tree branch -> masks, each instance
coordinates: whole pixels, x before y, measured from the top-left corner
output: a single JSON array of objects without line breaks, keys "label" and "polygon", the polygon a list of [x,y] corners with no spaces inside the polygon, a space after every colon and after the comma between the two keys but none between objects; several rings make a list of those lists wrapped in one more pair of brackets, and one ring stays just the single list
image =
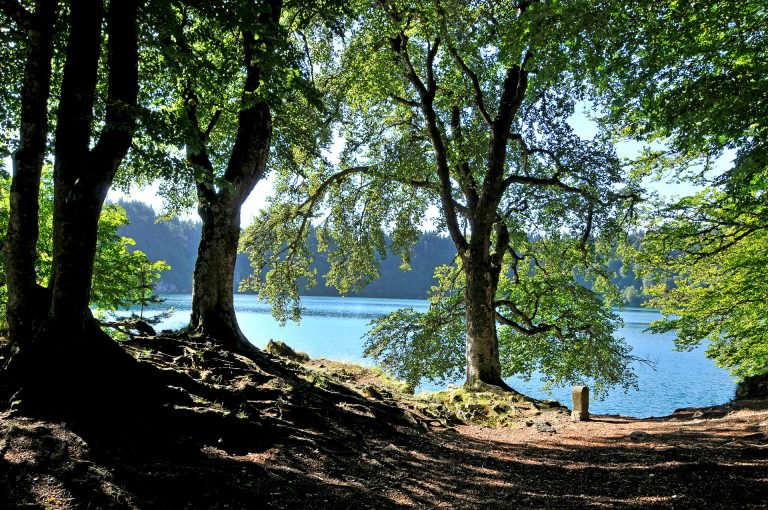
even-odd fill
[{"label": "tree branch", "polygon": [[441,41],[439,37],[435,38],[433,45],[428,42],[427,61],[427,82],[428,90],[433,97],[437,89],[434,75],[434,61],[438,51]]},{"label": "tree branch", "polygon": [[481,117],[488,126],[493,126],[493,121],[486,109],[482,89],[477,74],[468,67],[468,66],[458,53],[455,47],[451,45],[447,46],[449,52],[465,74],[470,78],[475,94],[475,102]]},{"label": "tree branch", "polygon": [[[459,182],[471,208],[475,208],[479,199],[476,184],[471,172],[468,161],[463,161],[457,162],[456,166],[461,177]],[[461,123],[461,113],[458,106],[453,106],[451,110],[451,125],[455,142],[460,145],[463,143],[464,138]]]},{"label": "tree branch", "polygon": [[421,107],[421,103],[417,101],[410,100],[396,95],[390,95],[391,98],[397,102],[413,108],[419,108]]},{"label": "tree branch", "polygon": [[222,109],[217,109],[210,120],[206,129],[204,133],[204,139],[207,141],[221,116],[222,113]]},{"label": "tree branch", "polygon": [[297,211],[308,207],[307,212],[311,212],[318,199],[322,196],[327,188],[334,183],[339,181],[349,175],[369,172],[372,168],[369,166],[359,166],[357,167],[350,167],[340,171],[330,176],[318,186],[318,187],[304,202],[297,207]]},{"label": "tree branch", "polygon": [[105,124],[92,153],[94,158],[112,166],[109,178],[110,183],[120,163],[128,152],[136,125],[138,91],[138,41],[137,37],[139,0],[122,0],[118,2],[110,2],[107,14],[108,48],[108,62],[109,74]]},{"label": "tree branch", "polygon": [[408,39],[402,30],[397,37],[390,40],[392,49],[400,58],[403,63],[407,79],[417,89],[421,102],[420,106],[425,118],[430,139],[436,155],[437,171],[440,183],[440,195],[444,217],[453,242],[460,251],[467,248],[468,244],[466,238],[459,225],[454,203],[449,164],[444,140],[433,105],[436,88],[433,68],[436,55],[440,43],[439,39],[428,48],[427,69],[429,88],[425,86],[413,67],[408,51],[407,43]]},{"label": "tree branch", "polygon": [[[32,18],[32,14],[28,11],[16,0],[0,0],[0,10],[4,13],[12,20],[18,24],[25,30],[29,28]],[[48,0],[52,2],[56,0]]]},{"label": "tree branch", "polygon": [[594,206],[592,202],[588,202],[588,211],[586,224],[581,238],[580,245],[581,250],[584,251],[586,250],[586,246],[592,231],[593,224],[594,210]]}]

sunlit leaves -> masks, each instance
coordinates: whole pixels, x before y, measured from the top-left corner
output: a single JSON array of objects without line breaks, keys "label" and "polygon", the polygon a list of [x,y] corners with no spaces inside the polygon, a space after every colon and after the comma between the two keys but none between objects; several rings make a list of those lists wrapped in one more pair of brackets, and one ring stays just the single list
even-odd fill
[{"label": "sunlit leaves", "polygon": [[[169,268],[163,261],[150,262],[142,251],[133,249],[134,240],[118,235],[118,228],[129,223],[125,211],[117,205],[107,205],[103,210],[99,219],[90,304],[95,308],[106,311],[112,311],[145,301],[150,297],[161,272]],[[39,286],[48,286],[52,268],[53,208],[53,184],[51,167],[46,167],[43,172],[39,204],[39,228],[40,234],[37,244],[36,274]],[[0,176],[0,237],[4,237],[8,219],[8,198],[10,187],[10,179]],[[6,288],[2,263],[0,263],[0,309],[1,314],[0,323],[4,322]]]},{"label": "sunlit leaves", "polygon": [[[589,384],[598,396],[614,386],[633,387],[637,382],[630,365],[636,360],[627,344],[615,334],[622,321],[610,307],[616,291],[604,275],[583,263],[583,257],[575,241],[563,237],[527,241],[519,254],[519,261],[508,257],[496,297],[497,308],[501,316],[498,333],[503,376],[540,377],[547,388],[572,384]],[[429,311],[422,313],[409,309],[402,309],[374,321],[366,339],[365,353],[389,371],[415,385],[424,379],[436,382],[457,381],[465,372],[464,346],[466,332],[464,312],[464,276],[460,266],[438,267],[435,275],[439,282],[431,291]],[[585,281],[606,292],[601,294],[584,286]],[[574,280],[574,267],[582,280],[582,284]]]},{"label": "sunlit leaves", "polygon": [[[706,191],[696,196],[683,199],[660,212],[658,224],[645,236],[641,253],[637,254],[643,272],[655,282],[647,291],[651,296],[650,305],[660,308],[665,318],[653,324],[652,331],[676,331],[676,343],[680,349],[690,349],[704,342],[707,346],[707,355],[739,377],[765,373],[768,369],[768,310],[765,299],[768,292],[768,228],[765,204],[743,208],[738,200],[722,192]],[[677,216],[672,219],[666,219],[671,213]]]}]

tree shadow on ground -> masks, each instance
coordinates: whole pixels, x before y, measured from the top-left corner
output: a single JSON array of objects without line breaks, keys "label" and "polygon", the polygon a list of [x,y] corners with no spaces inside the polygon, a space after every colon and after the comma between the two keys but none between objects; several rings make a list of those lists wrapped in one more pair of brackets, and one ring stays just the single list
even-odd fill
[{"label": "tree shadow on ground", "polygon": [[528,444],[472,438],[447,428],[427,433],[418,418],[390,402],[367,399],[333,380],[319,380],[292,361],[263,356],[251,359],[186,339],[169,338],[151,344],[155,349],[143,354],[155,375],[171,391],[162,395],[163,406],[142,410],[134,404],[123,408],[119,399],[93,415],[101,419],[77,426],[4,415],[0,423],[0,507],[28,503],[30,508],[492,508],[764,508],[768,503],[768,453],[764,435],[746,433],[736,420],[733,430],[687,427],[692,418],[684,414],[673,432],[652,432],[634,442],[626,437],[597,438],[589,444],[569,444],[555,439]]}]

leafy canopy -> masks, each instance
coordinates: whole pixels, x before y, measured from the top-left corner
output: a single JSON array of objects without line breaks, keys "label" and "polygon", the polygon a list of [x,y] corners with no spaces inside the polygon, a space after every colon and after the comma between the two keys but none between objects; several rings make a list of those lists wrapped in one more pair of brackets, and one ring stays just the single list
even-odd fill
[{"label": "leafy canopy", "polygon": [[677,347],[690,350],[704,341],[707,346],[706,354],[720,366],[729,369],[733,375],[740,377],[762,374],[768,372],[768,351],[765,296],[768,291],[768,229],[766,204],[743,208],[741,203],[725,192],[709,189],[674,203],[661,210],[652,229],[644,236],[642,251],[637,254],[641,269],[654,283],[647,291],[651,297],[649,304],[660,309],[665,318],[652,324],[651,330],[655,332],[675,331]]},{"label": "leafy canopy", "polygon": [[[707,355],[739,377],[768,372],[764,275],[768,259],[765,252],[766,196],[768,189],[768,123],[768,8],[759,0],[716,0],[709,2],[645,1],[603,13],[610,29],[602,40],[607,65],[592,70],[596,83],[604,94],[607,115],[603,120],[617,135],[663,141],[664,149],[646,152],[638,163],[639,172],[660,176],[668,174],[706,187],[695,196],[671,200],[649,208],[649,230],[637,259],[641,262],[640,273],[653,280],[650,305],[658,307],[666,317],[652,326],[653,331],[676,331],[679,348],[691,348],[707,341]],[[737,155],[729,169],[712,177],[712,162],[728,149]]]},{"label": "leafy canopy", "polygon": [[[299,316],[298,280],[317,281],[307,241],[311,224],[316,226],[319,248],[329,252],[330,269],[325,281],[346,293],[377,278],[379,263],[389,248],[408,264],[409,251],[431,207],[441,211],[432,226],[458,240],[488,235],[488,256],[499,257],[504,267],[494,304],[501,324],[502,353],[506,374],[544,371],[553,384],[595,377],[599,385],[631,384],[628,350],[622,340],[612,337],[620,321],[609,309],[614,300],[605,265],[611,246],[619,241],[628,206],[638,192],[636,182],[622,189],[626,177],[608,139],[582,140],[567,123],[584,91],[580,78],[585,61],[579,58],[581,38],[591,30],[590,2],[524,2],[526,9],[513,2],[394,2],[356,4],[357,17],[315,80],[339,111],[334,128],[344,142],[337,158],[321,157],[308,160],[298,171],[276,174],[276,199],[246,232],[242,242],[257,269],[249,284],[274,304],[273,312],[280,319]],[[463,370],[465,265],[461,262],[439,271],[440,283],[432,295],[430,312],[424,315],[405,309],[377,322],[369,336],[368,353],[407,380],[451,378]],[[487,121],[505,113],[509,99],[502,94],[506,80],[523,69],[530,70],[525,95],[513,114],[508,133],[498,135]],[[576,284],[575,273],[594,283],[594,291]],[[481,234],[477,227],[490,217],[494,232]],[[496,196],[485,191],[496,186],[502,191]],[[503,145],[494,142],[499,136],[508,137]]]}]

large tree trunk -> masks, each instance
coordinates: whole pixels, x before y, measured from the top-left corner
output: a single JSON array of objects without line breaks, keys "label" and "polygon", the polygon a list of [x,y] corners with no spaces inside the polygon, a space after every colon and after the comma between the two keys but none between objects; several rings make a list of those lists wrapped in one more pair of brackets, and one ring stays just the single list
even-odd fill
[{"label": "large tree trunk", "polygon": [[96,230],[102,202],[97,198],[100,194],[96,187],[102,185],[103,178],[96,177],[99,170],[95,166],[90,148],[91,132],[102,33],[101,26],[104,14],[102,1],[89,0],[71,3],[71,28],[67,50],[56,129],[54,179],[53,242],[53,262],[51,285],[53,293],[49,321],[56,323],[45,326],[47,330],[63,327],[77,336],[82,330],[88,309],[92,271],[96,247]]},{"label": "large tree trunk", "polygon": [[193,293],[191,327],[195,332],[213,338],[225,346],[239,350],[248,350],[253,348],[242,333],[237,322],[234,306],[234,275],[240,230],[240,204],[234,200],[231,193],[220,192],[214,203],[199,207],[200,216],[203,220],[201,241],[198,250],[193,279]]},{"label": "large tree trunk", "polygon": [[478,234],[472,241],[466,257],[461,258],[466,281],[465,294],[465,316],[467,332],[466,347],[467,376],[465,386],[472,388],[482,388],[487,385],[510,389],[502,380],[499,354],[499,346],[496,328],[496,313],[494,304],[498,281],[498,273],[495,269],[488,251],[488,243],[481,242],[477,237],[484,237]]},{"label": "large tree trunk", "polygon": [[21,345],[31,340],[34,320],[47,313],[49,302],[36,284],[37,277],[35,267],[39,217],[39,191],[42,168],[46,151],[46,139],[48,132],[48,101],[50,94],[54,28],[57,6],[57,2],[50,0],[38,0],[26,24],[27,52],[21,99],[20,134],[20,145],[13,158],[13,178],[11,186],[8,229],[4,247],[5,265],[8,292],[7,315],[10,338],[14,343]]},{"label": "large tree trunk", "polygon": [[126,0],[110,3],[107,15],[108,53],[108,92],[104,126],[94,147],[90,148],[96,82],[102,35],[103,4],[101,0],[72,2],[72,30],[68,45],[56,135],[56,149],[54,215],[54,262],[52,280],[53,295],[50,320],[71,324],[75,332],[90,318],[89,304],[99,216],[108,190],[119,166],[128,151],[135,128],[136,106],[138,91],[138,45],[137,32],[138,0]]},{"label": "large tree trunk", "polygon": [[35,331],[34,341],[17,352],[6,367],[6,374],[13,390],[20,389],[22,404],[28,411],[97,427],[105,419],[111,424],[101,431],[109,433],[119,424],[136,424],[146,418],[136,409],[161,408],[163,392],[145,368],[104,333],[93,319],[88,306],[96,247],[98,220],[105,197],[118,166],[128,151],[134,130],[138,87],[138,42],[137,38],[138,0],[110,1],[107,16],[108,51],[108,90],[104,123],[95,146],[91,147],[98,65],[100,60],[104,6],[102,0],[72,0],[69,4],[69,31],[57,121],[55,148],[54,246],[50,306],[47,317]]},{"label": "large tree trunk", "polygon": [[[234,274],[240,231],[240,207],[265,172],[271,143],[272,119],[269,106],[263,102],[253,104],[252,97],[261,84],[262,72],[255,55],[257,38],[253,33],[243,32],[243,45],[246,68],[246,77],[243,89],[242,108],[238,116],[238,130],[224,177],[225,182],[217,191],[214,187],[214,169],[205,147],[207,135],[199,126],[195,102],[187,103],[187,115],[192,125],[197,127],[196,150],[188,152],[188,160],[205,173],[208,181],[198,184],[199,213],[203,223],[202,232],[194,274],[192,312],[190,326],[196,332],[206,335],[227,348],[250,351],[256,350],[239,329],[234,307]],[[265,26],[275,29],[279,22],[282,5],[281,0],[273,0],[270,11],[263,12],[260,19]],[[194,97],[194,92],[188,91],[187,96]]]}]

